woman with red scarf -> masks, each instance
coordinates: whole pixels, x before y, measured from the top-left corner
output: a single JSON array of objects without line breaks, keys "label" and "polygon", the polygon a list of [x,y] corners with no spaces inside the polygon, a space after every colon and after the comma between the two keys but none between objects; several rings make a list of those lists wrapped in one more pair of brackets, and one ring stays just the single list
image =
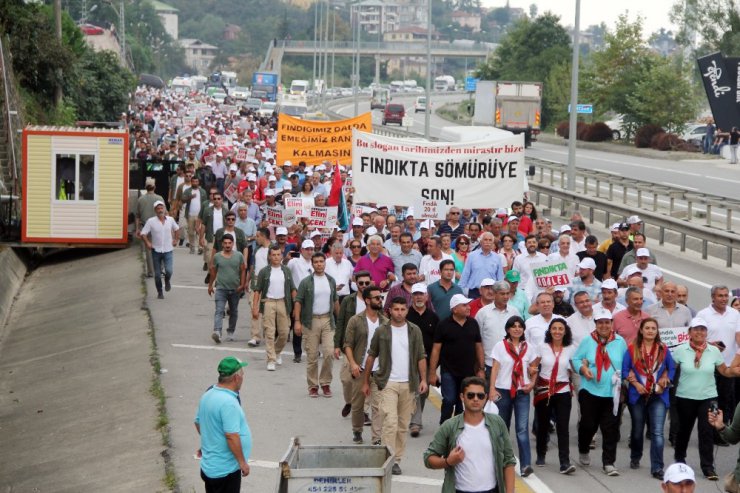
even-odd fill
[{"label": "woman with red scarf", "polygon": [[572,402],[570,378],[570,360],[577,347],[572,344],[572,332],[566,321],[561,318],[554,318],[550,323],[548,329],[545,334],[544,343],[537,348],[540,359],[540,372],[535,385],[533,398],[535,411],[536,435],[537,466],[544,466],[549,432],[549,422],[551,416],[555,416],[558,441],[558,451],[560,466],[559,470],[561,474],[569,474],[575,472],[575,466],[570,462],[569,451],[569,420],[571,412]]},{"label": "woman with red scarf", "polygon": [[489,399],[495,401],[499,409],[499,414],[509,430],[513,411],[516,422],[516,435],[519,457],[521,476],[527,478],[533,471],[531,464],[531,452],[528,429],[530,400],[530,393],[533,388],[539,362],[536,347],[529,347],[524,336],[525,322],[520,316],[511,316],[505,324],[506,337],[494,346],[492,353],[493,365],[491,369]]},{"label": "woman with red scarf", "polygon": [[594,312],[595,329],[581,341],[571,361],[573,368],[577,370],[581,376],[578,398],[580,407],[580,419],[578,427],[579,462],[585,466],[590,465],[589,451],[591,442],[596,433],[600,428],[603,437],[602,450],[602,465],[604,473],[609,476],[618,476],[619,473],[615,466],[619,428],[618,407],[621,390],[621,372],[624,355],[627,349],[627,345],[622,337],[614,332],[612,324],[612,314],[606,310]]},{"label": "woman with red scarf", "polygon": [[680,425],[675,444],[674,458],[676,462],[685,462],[688,444],[695,422],[698,422],[698,443],[701,469],[707,479],[717,481],[718,477],[714,465],[712,428],[708,420],[708,413],[712,404],[716,405],[718,396],[714,375],[715,369],[722,375],[729,378],[740,376],[740,357],[736,355],[730,367],[725,366],[720,349],[714,345],[707,343],[707,322],[696,316],[691,322],[688,330],[689,342],[682,344],[673,350],[673,358],[680,371],[680,376],[676,391],[676,408]]},{"label": "woman with red scarf", "polygon": [[633,470],[638,468],[643,454],[643,431],[646,420],[651,438],[650,453],[651,476],[663,481],[663,453],[664,441],[663,432],[669,400],[667,388],[674,377],[675,367],[671,353],[661,341],[658,329],[658,323],[653,317],[642,320],[635,341],[629,345],[622,366],[622,373],[628,383],[628,405],[632,422],[630,447],[631,451],[630,466]]}]

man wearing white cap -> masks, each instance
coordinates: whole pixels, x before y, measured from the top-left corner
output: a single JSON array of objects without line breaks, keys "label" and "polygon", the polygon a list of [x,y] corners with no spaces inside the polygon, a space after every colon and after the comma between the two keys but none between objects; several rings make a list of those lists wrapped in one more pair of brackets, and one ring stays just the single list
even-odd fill
[{"label": "man wearing white cap", "polygon": [[436,371],[438,364],[441,368],[439,381],[441,385],[442,403],[440,418],[440,424],[453,416],[463,412],[460,396],[462,380],[466,377],[473,376],[485,377],[484,364],[484,352],[480,329],[476,320],[470,317],[470,310],[469,303],[473,300],[461,294],[456,294],[450,300],[449,304],[451,316],[440,321],[434,335],[434,342],[430,359],[429,385],[437,385],[438,379]]},{"label": "man wearing white cap", "polygon": [[596,266],[595,262],[591,257],[586,257],[578,263],[578,274],[571,282],[572,288],[574,292],[581,291],[586,291],[594,303],[599,302],[601,295],[601,282],[595,278],[594,273]]},{"label": "man wearing white cap", "polygon": [[627,346],[623,338],[614,332],[612,325],[612,315],[607,310],[594,314],[596,329],[583,339],[572,358],[571,363],[581,377],[578,398],[580,409],[580,420],[578,424],[578,446],[581,464],[585,466],[590,465],[589,451],[591,442],[596,432],[600,429],[603,437],[602,450],[602,463],[604,474],[617,477],[619,473],[615,466],[617,447],[619,436],[619,419],[615,407],[615,394],[618,398],[621,387],[620,371]]},{"label": "man wearing white cap", "polygon": [[[159,200],[154,203],[155,216],[148,219],[141,231],[141,237],[146,247],[152,254],[153,268],[155,284],[159,299],[164,299],[162,288],[161,272],[163,266],[165,271],[165,290],[170,291],[171,287],[170,282],[173,272],[173,250],[179,239],[179,227],[172,217],[165,214],[165,205],[163,201]],[[148,238],[151,233],[151,240]]]},{"label": "man wearing white cap", "polygon": [[626,309],[626,306],[617,301],[618,295],[618,286],[615,280],[611,279],[605,279],[601,285],[601,301],[593,306],[594,311],[606,310],[613,314],[619,311]]},{"label": "man wearing white cap", "polygon": [[653,292],[655,287],[660,285],[663,281],[663,277],[662,270],[656,265],[649,263],[650,259],[650,251],[646,248],[640,248],[636,253],[636,263],[626,266],[617,282],[627,284],[626,280],[636,272],[641,272],[644,282],[644,287]]},{"label": "man wearing white cap", "polygon": [[[299,256],[288,261],[287,266],[291,272],[294,283],[298,286],[306,278],[313,273],[313,268],[311,258],[315,251],[315,244],[309,239],[302,241]],[[302,338],[300,334],[295,332],[292,341],[294,352],[294,362],[300,363],[302,354],[302,348],[301,346]]]},{"label": "man wearing white cap", "polygon": [[[430,305],[426,283],[415,283],[411,288],[411,300],[407,317],[407,321],[419,327],[421,331],[422,335],[425,352],[427,356],[427,362],[431,362],[430,361],[434,340],[434,334],[440,319],[434,312]],[[411,418],[409,431],[412,437],[418,437],[423,426],[422,421],[422,415],[428,393],[428,391],[423,394],[417,394],[415,410]],[[429,367],[427,367],[427,375],[429,375]]]},{"label": "man wearing white cap", "polygon": [[[636,263],[636,254],[639,249],[646,248],[646,236],[642,233],[635,233],[633,241],[634,249],[627,252],[622,258],[618,271],[620,275],[627,266]],[[658,265],[657,259],[653,251],[650,251],[650,258],[649,262],[652,264]]]},{"label": "man wearing white cap", "polygon": [[626,221],[630,228],[629,235],[632,241],[635,234],[641,231],[643,223],[642,219],[637,216],[635,215],[628,217],[627,221]]},{"label": "man wearing white cap", "polygon": [[684,463],[676,463],[671,465],[665,470],[661,487],[664,493],[694,493],[696,486],[695,473],[691,467]]},{"label": "man wearing white cap", "polygon": [[605,254],[613,242],[618,241],[619,232],[621,223],[617,222],[612,224],[610,228],[610,237],[603,241],[597,248],[598,251]]},{"label": "man wearing white cap", "polygon": [[[141,237],[141,229],[146,222],[151,218],[156,216],[154,205],[157,202],[164,202],[164,199],[159,195],[155,193],[155,189],[156,183],[154,177],[146,177],[145,184],[146,193],[138,198],[135,218],[136,228],[136,233],[137,237]],[[152,277],[155,271],[153,265],[150,250],[146,248],[146,253],[147,277]]]}]

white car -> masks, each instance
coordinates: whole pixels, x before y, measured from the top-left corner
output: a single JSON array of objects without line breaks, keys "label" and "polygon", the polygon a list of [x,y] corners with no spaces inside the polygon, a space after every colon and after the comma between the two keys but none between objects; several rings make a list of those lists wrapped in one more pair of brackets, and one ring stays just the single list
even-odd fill
[{"label": "white car", "polygon": [[219,104],[223,104],[227,96],[226,92],[221,91],[217,91],[212,94],[211,98]]},{"label": "white car", "polygon": [[604,122],[612,131],[612,137],[614,141],[619,140],[625,135],[623,127],[623,122],[622,115],[617,115],[614,119]]},{"label": "white car", "polygon": [[706,124],[693,123],[693,124],[686,125],[684,133],[681,135],[681,139],[685,140],[685,141],[695,145],[701,147],[703,139],[706,134]]},{"label": "white car", "polygon": [[270,117],[277,107],[277,103],[268,101],[264,101],[261,106],[259,110],[257,110],[257,115],[260,117]]},{"label": "white car", "polygon": [[416,98],[416,99],[414,107],[414,111],[415,113],[420,112],[426,112],[427,104],[426,96],[420,96]]},{"label": "white car", "polygon": [[232,97],[236,100],[247,100],[250,95],[250,91],[245,87],[237,86],[232,88],[230,92]]}]

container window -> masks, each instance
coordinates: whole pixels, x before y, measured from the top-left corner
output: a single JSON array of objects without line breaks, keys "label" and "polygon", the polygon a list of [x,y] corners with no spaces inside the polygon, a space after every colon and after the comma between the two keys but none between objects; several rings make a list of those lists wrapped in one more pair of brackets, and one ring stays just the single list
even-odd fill
[{"label": "container window", "polygon": [[78,200],[84,200],[91,201],[95,200],[95,155],[79,155],[79,188],[80,188]]},{"label": "container window", "polygon": [[94,201],[96,198],[95,179],[96,171],[96,159],[95,155],[89,154],[56,154],[56,168],[54,198],[60,201]]}]

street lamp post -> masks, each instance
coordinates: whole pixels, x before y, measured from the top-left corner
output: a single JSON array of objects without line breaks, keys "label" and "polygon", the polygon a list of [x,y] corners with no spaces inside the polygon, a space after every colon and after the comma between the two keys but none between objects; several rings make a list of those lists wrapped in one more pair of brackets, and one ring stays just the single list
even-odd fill
[{"label": "street lamp post", "polygon": [[361,30],[360,13],[359,5],[356,11],[356,55],[355,72],[353,77],[354,105],[354,115],[359,116],[359,89],[360,67]]},{"label": "street lamp post", "polygon": [[576,138],[577,118],[579,59],[579,40],[580,18],[580,0],[576,0],[576,8],[575,23],[573,35],[572,72],[571,82],[569,132],[568,158],[567,173],[567,191],[575,191],[576,179],[575,161],[576,159]]},{"label": "street lamp post", "polygon": [[431,98],[430,100],[431,90],[431,65],[432,67],[431,55],[432,11],[432,0],[427,0],[428,5],[427,14],[427,63],[426,86],[426,101],[425,110],[424,133],[425,139],[429,140],[430,134]]},{"label": "street lamp post", "polygon": [[320,4],[314,4],[314,40],[313,61],[312,82],[311,86],[316,90],[316,86],[315,88],[317,77],[316,67],[317,49],[318,45],[317,40],[318,40],[317,36],[318,14],[318,8]]}]

